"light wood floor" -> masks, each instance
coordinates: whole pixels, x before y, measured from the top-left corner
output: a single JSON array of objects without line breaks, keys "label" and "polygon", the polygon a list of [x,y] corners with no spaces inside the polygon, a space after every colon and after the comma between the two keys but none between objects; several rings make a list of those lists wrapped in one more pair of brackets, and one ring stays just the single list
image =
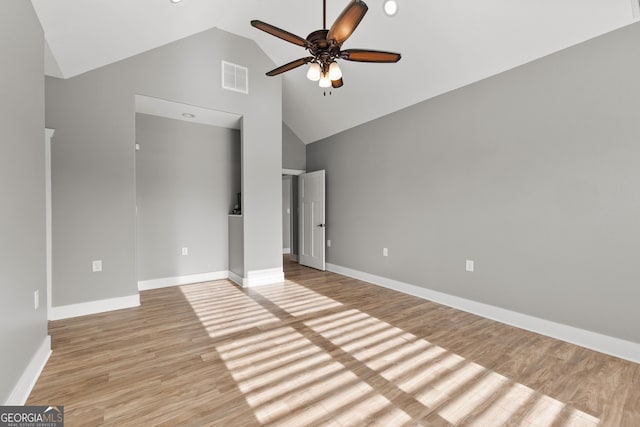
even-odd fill
[{"label": "light wood floor", "polygon": [[285,259],[287,283],[244,291],[226,280],[141,292],[142,307],[49,323],[54,351],[27,403],[65,405],[66,426],[113,425],[193,425],[246,426],[267,424],[301,426],[305,425],[550,426],[640,426],[640,365],[604,355],[416,298],[334,274],[304,268]]}]

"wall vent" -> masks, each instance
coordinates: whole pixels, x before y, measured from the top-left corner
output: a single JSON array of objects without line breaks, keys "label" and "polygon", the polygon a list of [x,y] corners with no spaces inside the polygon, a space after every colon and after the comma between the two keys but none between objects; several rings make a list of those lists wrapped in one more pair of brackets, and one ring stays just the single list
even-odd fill
[{"label": "wall vent", "polygon": [[248,94],[248,69],[239,65],[224,61],[222,61],[222,87],[225,89]]}]

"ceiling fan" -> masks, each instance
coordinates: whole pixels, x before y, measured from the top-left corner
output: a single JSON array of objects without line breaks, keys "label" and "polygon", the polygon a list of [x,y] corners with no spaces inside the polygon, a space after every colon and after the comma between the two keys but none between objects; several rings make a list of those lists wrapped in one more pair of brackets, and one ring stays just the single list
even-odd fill
[{"label": "ceiling fan", "polygon": [[326,30],[326,0],[323,0],[323,29],[314,31],[308,35],[306,39],[274,26],[258,20],[252,20],[251,25],[276,37],[305,48],[312,55],[289,62],[266,73],[269,76],[275,76],[306,64],[311,64],[306,75],[311,81],[319,81],[319,86],[323,88],[340,88],[343,84],[342,73],[336,61],[337,59],[359,62],[386,63],[395,63],[401,59],[401,55],[397,53],[373,50],[355,49],[341,49],[342,45],[351,35],[365,15],[368,9],[367,5],[362,0],[352,0],[337,18],[330,29]]}]

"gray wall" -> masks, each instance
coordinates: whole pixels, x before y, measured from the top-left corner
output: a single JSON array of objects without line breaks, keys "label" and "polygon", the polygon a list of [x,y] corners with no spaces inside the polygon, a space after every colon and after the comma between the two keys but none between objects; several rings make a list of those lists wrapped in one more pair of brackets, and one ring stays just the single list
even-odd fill
[{"label": "gray wall", "polygon": [[[136,294],[137,273],[135,263],[135,122],[134,99],[135,93],[242,115],[242,183],[244,222],[244,271],[282,267],[281,248],[281,184],[282,154],[281,79],[268,77],[263,74],[274,65],[252,41],[218,30],[212,29],[67,80],[46,78],[46,125],[57,130],[52,154],[53,200],[53,305],[57,306]],[[249,67],[250,93],[246,95],[221,89],[221,59]],[[103,259],[103,272],[91,273],[93,259]]]},{"label": "gray wall", "polygon": [[229,215],[228,218],[229,236],[228,240],[229,244],[228,249],[229,264],[228,268],[230,272],[242,278],[244,273],[244,259],[243,255],[244,251],[243,245],[244,240],[243,235],[243,217],[240,215]]},{"label": "gray wall", "polygon": [[283,168],[287,169],[302,170],[306,170],[306,149],[305,145],[283,121],[282,126],[282,158]]},{"label": "gray wall", "polygon": [[[333,241],[327,251],[328,262],[639,343],[640,255],[640,48],[640,24],[636,24],[486,80],[430,100],[307,146],[307,170],[327,169],[327,237]],[[465,259],[475,259],[475,273],[465,273]],[[389,247],[389,257],[382,258],[382,247]]]},{"label": "gray wall", "polygon": [[[0,380],[0,403],[4,403],[9,397],[18,380],[47,334],[46,297],[44,133],[44,97],[43,32],[30,2],[19,0],[5,0],[0,3],[0,55],[3,64],[0,68],[0,291]],[[35,312],[33,294],[38,289],[40,293],[40,308]]]},{"label": "gray wall", "polygon": [[[136,142],[142,147],[136,154],[137,235],[138,280],[146,280],[228,270],[228,214],[235,204],[236,193],[240,191],[240,131],[142,114],[136,114]],[[187,257],[180,254],[183,247],[189,248]]]},{"label": "gray wall", "polygon": [[[306,156],[306,146],[283,121],[282,126],[283,150],[283,168],[287,169],[302,170],[306,170],[307,165]],[[298,227],[297,204],[297,176],[290,176],[292,193],[291,194],[291,213],[290,218],[292,222],[290,241],[291,254],[298,255]]]}]

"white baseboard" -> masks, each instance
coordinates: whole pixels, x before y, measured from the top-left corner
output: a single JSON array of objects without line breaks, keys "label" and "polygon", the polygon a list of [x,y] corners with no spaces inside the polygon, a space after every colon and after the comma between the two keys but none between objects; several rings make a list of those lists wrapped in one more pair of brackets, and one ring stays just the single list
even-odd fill
[{"label": "white baseboard", "polygon": [[284,282],[284,274],[283,270],[279,268],[271,269],[249,271],[244,278],[230,271],[228,273],[228,279],[232,281],[243,288],[247,288],[265,285],[275,284]]},{"label": "white baseboard", "polygon": [[18,381],[4,405],[13,406],[23,406],[26,402],[48,360],[51,354],[51,338],[48,334],[42,342]]},{"label": "white baseboard", "polygon": [[640,364],[640,344],[586,330],[554,322],[528,315],[428,289],[333,264],[327,263],[326,268],[330,271],[404,293],[425,299],[487,318],[523,329],[558,339],[603,353],[634,362]]},{"label": "white baseboard", "polygon": [[247,288],[252,287],[280,283],[284,282],[284,273],[282,268],[276,268],[272,269],[247,271],[247,277],[243,279],[243,287]]},{"label": "white baseboard", "polygon": [[225,270],[215,272],[203,273],[184,276],[171,277],[139,281],[138,286],[138,291],[148,290],[181,285],[204,282],[225,279],[229,277],[229,272]]},{"label": "white baseboard", "polygon": [[229,279],[241,286],[245,288],[284,282],[284,272],[280,267],[279,268],[271,269],[248,271],[247,277],[242,277],[230,271],[223,271],[175,277],[156,279],[138,282],[138,288],[140,291],[202,282],[225,279]]},{"label": "white baseboard", "polygon": [[238,285],[242,287],[243,285],[243,278],[235,273],[231,271],[229,271],[228,274],[228,279],[232,281]]},{"label": "white baseboard", "polygon": [[285,254],[290,254],[291,252],[291,248],[283,248],[282,253]]},{"label": "white baseboard", "polygon": [[140,305],[139,294],[129,296],[106,299],[62,306],[56,306],[52,307],[48,314],[49,320],[57,320],[93,314],[122,309],[136,307]]},{"label": "white baseboard", "polygon": [[247,272],[247,277],[242,279],[242,287],[246,288],[280,283],[284,282],[284,273],[282,268],[273,268],[275,269],[256,270]]}]

